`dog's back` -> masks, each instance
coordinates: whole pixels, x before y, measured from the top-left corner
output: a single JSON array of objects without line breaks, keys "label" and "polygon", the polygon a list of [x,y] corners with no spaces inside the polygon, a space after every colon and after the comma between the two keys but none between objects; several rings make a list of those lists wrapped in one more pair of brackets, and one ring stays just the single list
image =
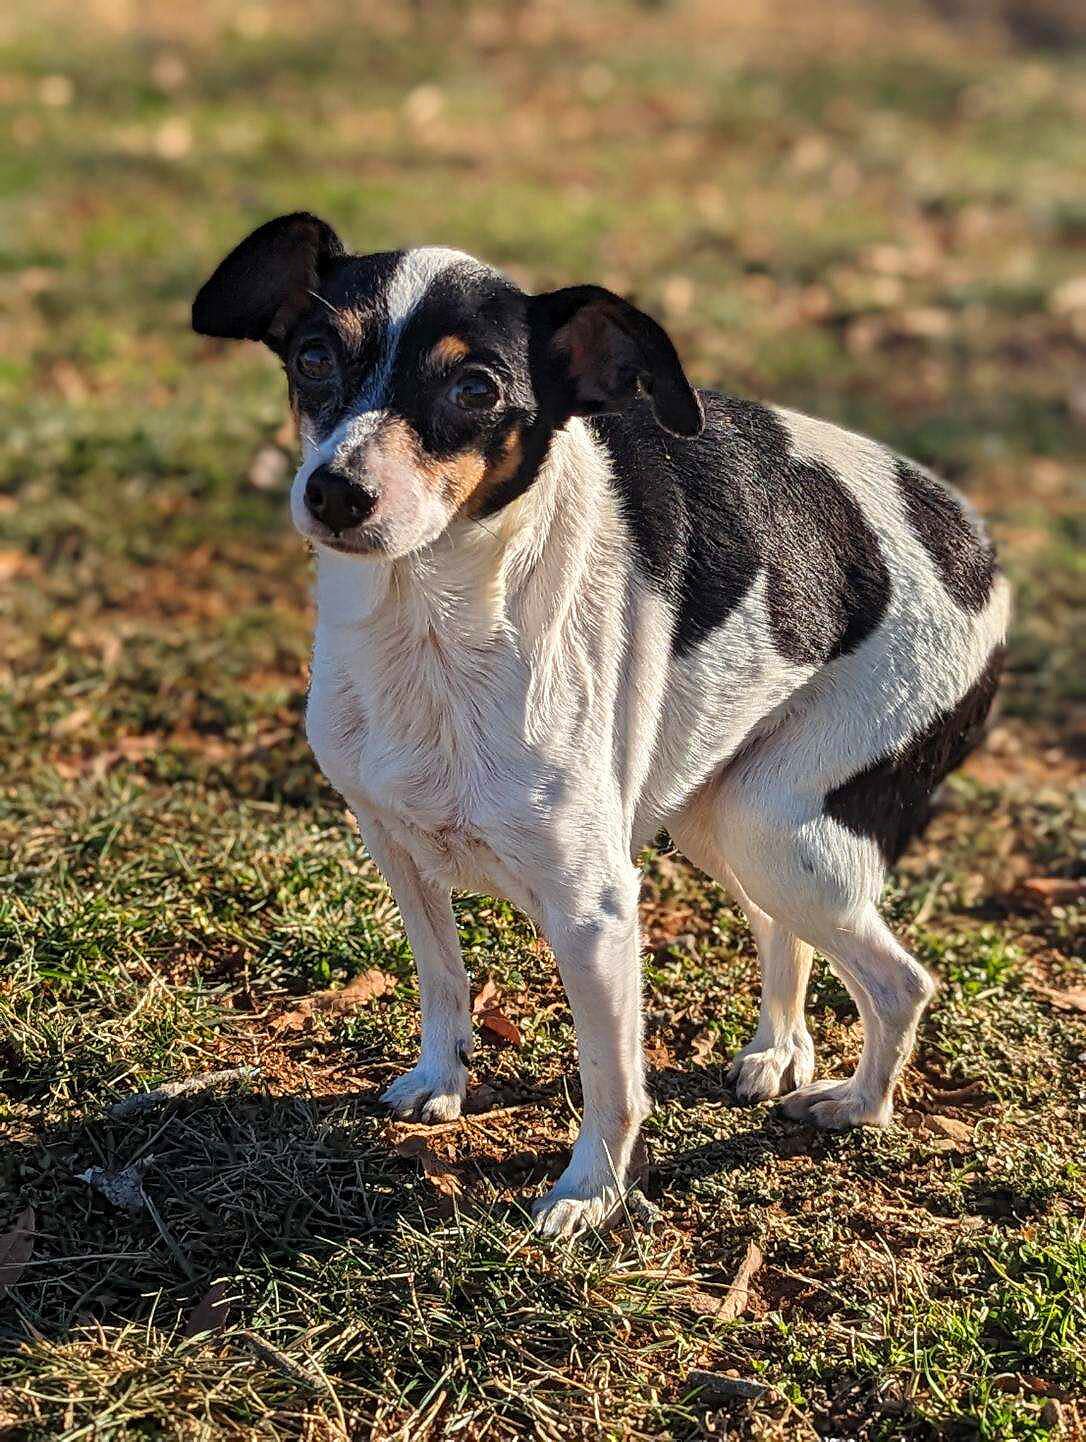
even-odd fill
[{"label": "dog's back", "polygon": [[[702,392],[707,425],[697,438],[664,436],[644,403],[591,423],[606,453],[623,523],[644,579],[665,601],[672,629],[674,679],[667,728],[687,739],[688,765],[698,766],[689,738],[696,737],[711,767],[746,763],[771,748],[791,748],[811,802],[848,828],[875,840],[887,861],[893,861],[926,819],[930,794],[978,741],[999,679],[1009,600],[993,548],[965,500],[931,474],[874,441],[795,412]],[[669,750],[663,770],[677,800],[675,755]]]}]

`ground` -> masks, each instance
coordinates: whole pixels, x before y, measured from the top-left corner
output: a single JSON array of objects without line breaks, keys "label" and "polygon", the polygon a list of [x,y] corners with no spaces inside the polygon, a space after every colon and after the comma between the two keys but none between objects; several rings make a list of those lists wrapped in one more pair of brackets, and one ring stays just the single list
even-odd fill
[{"label": "ground", "polygon": [[[1083,1106],[1086,1087],[1082,915],[1086,406],[1086,28],[1074,4],[922,3],[461,3],[315,5],[13,1],[0,19],[0,575],[0,1074],[0,1436],[6,1439],[821,1437],[1038,1439],[1086,1428]],[[285,518],[291,447],[282,380],[267,352],[197,339],[186,328],[191,294],[226,248],[264,217],[302,206],[326,215],[360,249],[436,240],[476,250],[538,288],[592,279],[636,296],[668,324],[697,381],[789,404],[870,431],[950,476],[989,517],[1018,596],[1003,709],[988,746],[949,786],[933,829],[892,878],[887,914],[941,981],[888,1131],[824,1136],[728,1097],[726,1062],[753,1029],[758,979],[750,940],[728,899],[672,855],[646,861],[647,1040],[654,1096],[641,1189],[616,1232],[572,1247],[533,1240],[525,1209],[563,1165],[578,1111],[572,1028],[550,956],[505,904],[465,895],[457,909],[482,1020],[469,1117],[432,1131],[388,1121],[375,1098],[416,1049],[415,978],[394,905],[300,734],[309,632],[309,560]],[[860,1045],[853,1007],[822,969],[809,1005],[823,1072],[845,1074]],[[113,1107],[154,1087],[226,1069],[224,1083],[133,1110]],[[736,1378],[764,1386],[758,1397],[730,1397]]]}]

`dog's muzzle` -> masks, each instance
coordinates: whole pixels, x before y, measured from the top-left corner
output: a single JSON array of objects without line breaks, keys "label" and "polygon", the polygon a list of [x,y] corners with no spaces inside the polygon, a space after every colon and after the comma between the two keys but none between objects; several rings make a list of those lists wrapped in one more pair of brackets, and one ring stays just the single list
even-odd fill
[{"label": "dog's muzzle", "polygon": [[372,513],[377,501],[377,496],[358,485],[326,463],[315,469],[307,479],[304,492],[306,506],[311,515],[338,537],[341,533],[363,522]]}]

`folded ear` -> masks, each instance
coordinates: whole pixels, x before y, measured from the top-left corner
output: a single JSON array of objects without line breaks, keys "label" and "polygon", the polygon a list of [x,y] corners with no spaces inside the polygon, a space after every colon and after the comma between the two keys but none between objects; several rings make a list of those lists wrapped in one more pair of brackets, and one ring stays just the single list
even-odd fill
[{"label": "folded ear", "polygon": [[657,322],[612,292],[597,286],[570,287],[530,298],[529,304],[534,370],[542,388],[549,389],[551,402],[568,416],[623,410],[640,388],[649,396],[656,418],[663,427],[677,435],[692,436],[700,432],[705,421],[700,400],[686,376],[671,339]]},{"label": "folded ear", "polygon": [[196,296],[192,310],[192,327],[203,335],[261,340],[278,350],[291,326],[309,303],[329,262],[344,252],[337,234],[325,222],[308,213],[293,213],[265,223],[240,243],[221,263]]}]

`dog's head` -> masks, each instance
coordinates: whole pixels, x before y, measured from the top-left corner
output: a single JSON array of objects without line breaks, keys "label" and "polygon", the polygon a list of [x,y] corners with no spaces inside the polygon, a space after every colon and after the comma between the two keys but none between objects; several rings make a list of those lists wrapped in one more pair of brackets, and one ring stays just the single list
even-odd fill
[{"label": "dog's head", "polygon": [[661,425],[676,434],[693,435],[702,428],[702,409],[667,335],[656,322],[607,289],[584,285],[530,297],[491,268],[454,249],[426,248],[361,256],[348,255],[331,227],[310,214],[298,213],[263,224],[224,259],[193,302],[193,328],[206,335],[262,340],[282,359],[303,443],[303,458],[292,490],[292,514],[299,531],[320,545],[351,554],[403,555],[432,543],[456,517],[485,518],[522,494],[535,477],[555,431],[573,416],[620,410],[643,388]]}]

